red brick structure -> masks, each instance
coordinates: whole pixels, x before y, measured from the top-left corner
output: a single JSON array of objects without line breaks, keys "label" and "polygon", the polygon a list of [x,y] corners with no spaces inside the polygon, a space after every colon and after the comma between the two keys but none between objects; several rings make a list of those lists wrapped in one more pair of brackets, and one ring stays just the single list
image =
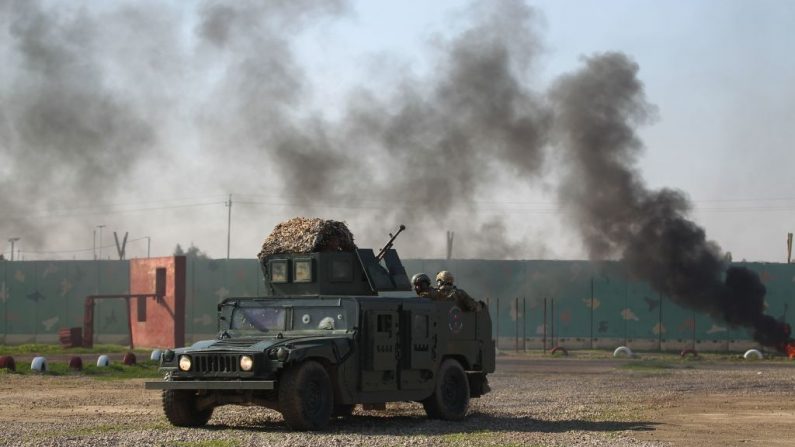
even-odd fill
[{"label": "red brick structure", "polygon": [[[130,295],[158,293],[159,297],[136,297],[129,300],[130,329],[133,345],[137,347],[160,348],[171,348],[183,346],[185,342],[186,270],[186,258],[182,256],[130,260]],[[156,290],[159,282],[162,290]],[[160,281],[156,280],[158,275],[161,275]]]}]

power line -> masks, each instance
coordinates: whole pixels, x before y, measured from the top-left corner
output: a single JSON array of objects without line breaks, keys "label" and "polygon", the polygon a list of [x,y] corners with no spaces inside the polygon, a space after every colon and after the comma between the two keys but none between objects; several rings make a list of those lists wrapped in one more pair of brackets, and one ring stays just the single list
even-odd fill
[{"label": "power line", "polygon": [[58,218],[78,217],[97,216],[102,216],[118,214],[163,210],[175,209],[194,208],[225,204],[225,202],[206,202],[204,203],[197,203],[165,206],[130,209],[114,210],[105,210],[83,213],[60,213],[56,212],[45,214],[36,215],[24,217],[12,217],[12,219],[35,219]]},{"label": "power line", "polygon": [[[31,250],[21,250],[21,253],[30,254],[56,254],[73,253],[90,252],[94,250],[94,248],[85,248],[83,249],[78,249],[56,250],[45,251],[43,250],[39,251]],[[140,238],[132,239],[128,240],[128,243],[139,241],[147,239],[145,236]],[[111,248],[115,247],[115,245],[104,245],[100,248]]]},{"label": "power line", "polygon": [[[110,209],[91,207],[77,207],[66,210],[57,210],[32,216],[11,218],[20,220],[31,219],[66,218],[113,215],[166,210],[207,207],[221,205],[228,206],[228,201],[213,201],[122,209],[112,209],[136,204],[157,203],[165,203],[188,199],[164,199],[153,201],[109,205]],[[361,199],[358,204],[305,203],[298,201],[277,201],[243,200],[235,202],[241,205],[288,208],[321,209],[340,209],[390,211],[401,205],[408,207],[427,203],[422,201],[393,199],[389,200]],[[452,214],[463,214],[472,211],[498,211],[504,214],[529,214],[544,215],[565,214],[570,213],[563,207],[557,206],[556,202],[530,201],[509,201],[473,200],[458,202],[462,205],[478,205],[475,210],[463,209],[458,212],[453,208]],[[715,204],[722,203],[728,204],[735,203],[735,206],[695,206],[691,209],[697,212],[718,213],[769,212],[795,211],[795,205],[777,204],[742,205],[748,202],[776,202],[795,201],[795,197],[769,197],[771,198],[741,199],[714,199],[692,200],[691,203]],[[241,197],[260,197],[276,199],[298,198],[298,196],[275,196],[259,194],[240,194]],[[88,212],[74,212],[74,211],[88,210]]]}]

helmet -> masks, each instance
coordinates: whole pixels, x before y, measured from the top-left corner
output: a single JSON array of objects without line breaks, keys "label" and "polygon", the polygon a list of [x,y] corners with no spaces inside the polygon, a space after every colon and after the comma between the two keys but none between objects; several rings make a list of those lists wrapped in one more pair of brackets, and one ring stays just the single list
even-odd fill
[{"label": "helmet", "polygon": [[454,281],[454,278],[452,274],[448,271],[441,271],[436,275],[436,280],[438,284],[445,284],[452,285]]},{"label": "helmet", "polygon": [[422,283],[426,283],[426,286],[430,286],[431,282],[430,278],[424,273],[418,273],[413,276],[411,281],[412,285],[416,287]]}]

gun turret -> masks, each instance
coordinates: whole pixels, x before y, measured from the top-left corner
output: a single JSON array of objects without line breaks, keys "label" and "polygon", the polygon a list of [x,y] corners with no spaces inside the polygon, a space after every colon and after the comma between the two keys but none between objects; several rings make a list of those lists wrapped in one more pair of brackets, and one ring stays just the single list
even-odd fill
[{"label": "gun turret", "polygon": [[397,236],[406,228],[402,224],[376,256],[373,249],[357,247],[353,242],[353,236],[343,222],[317,219],[295,218],[278,225],[265,241],[259,257],[265,280],[266,290],[273,296],[337,295],[372,296],[382,292],[411,290],[411,285],[397,253],[392,247]]},{"label": "gun turret", "polygon": [[395,234],[389,233],[390,238],[386,245],[381,249],[376,257],[377,261],[380,262],[384,257],[388,250],[392,248],[395,240],[400,233],[406,229],[405,225],[401,224],[398,230]]}]

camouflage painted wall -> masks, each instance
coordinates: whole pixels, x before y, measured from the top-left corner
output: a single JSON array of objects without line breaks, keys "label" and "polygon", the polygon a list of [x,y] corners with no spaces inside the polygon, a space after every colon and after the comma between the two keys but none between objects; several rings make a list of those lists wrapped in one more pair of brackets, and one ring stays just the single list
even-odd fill
[{"label": "camouflage painted wall", "polygon": [[[129,285],[129,264],[125,261],[32,261],[12,262],[0,262],[0,335],[2,342],[12,344],[38,342],[56,342],[59,328],[82,326],[85,295],[99,293],[127,293]],[[104,300],[95,305],[95,343],[115,342],[127,338],[126,311],[123,300]]]},{"label": "camouflage painted wall", "polygon": [[[412,273],[422,271],[432,274],[442,269],[451,270],[456,276],[458,285],[474,296],[488,301],[500,347],[506,349],[536,347],[543,343],[545,304],[547,347],[555,344],[577,347],[591,347],[591,336],[595,347],[613,347],[622,344],[650,349],[680,349],[695,344],[697,349],[722,350],[743,348],[754,345],[744,329],[732,328],[707,316],[681,308],[643,283],[629,277],[619,262],[551,261],[410,260],[405,262],[408,271]],[[790,324],[794,319],[788,309],[795,298],[795,264],[740,263],[760,274],[767,289],[767,312]]]},{"label": "camouflage painted wall", "polygon": [[[543,344],[545,303],[547,343],[575,347],[591,347],[591,335],[595,347],[614,347],[618,344],[647,348],[681,349],[695,342],[697,348],[715,350],[738,349],[751,343],[744,329],[734,329],[709,317],[680,308],[642,283],[627,277],[620,262],[551,261],[404,260],[408,273],[425,272],[431,275],[443,269],[453,271],[457,284],[476,298],[489,302],[495,332],[503,349],[539,347]],[[92,293],[126,293],[129,281],[128,264],[123,261],[59,261],[7,262],[0,262],[0,335],[5,343],[56,341],[58,328],[82,325],[83,296]],[[255,296],[265,293],[257,261],[248,259],[222,260],[189,259],[187,277],[186,336],[189,341],[211,336],[216,330],[215,314],[217,301],[228,296]],[[795,298],[795,264],[749,263],[744,265],[758,272],[768,289],[767,299],[768,313],[788,322],[794,321],[788,309]],[[126,312],[120,300],[97,305],[97,343],[126,341]],[[590,299],[593,286],[593,307]]]}]

